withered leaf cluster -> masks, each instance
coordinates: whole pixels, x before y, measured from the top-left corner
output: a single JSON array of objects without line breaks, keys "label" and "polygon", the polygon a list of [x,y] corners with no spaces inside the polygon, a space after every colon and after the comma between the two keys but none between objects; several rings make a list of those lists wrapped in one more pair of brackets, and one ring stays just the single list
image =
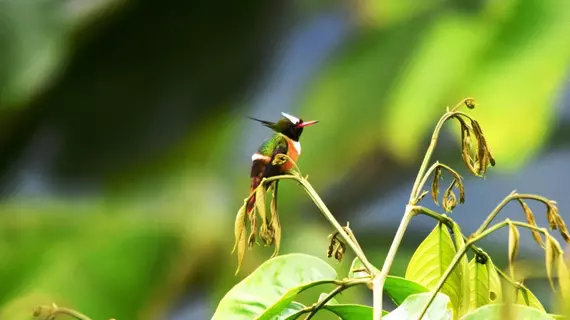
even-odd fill
[{"label": "withered leaf cluster", "polygon": [[455,187],[459,192],[459,203],[463,204],[465,200],[465,191],[461,176],[454,171],[443,165],[437,164],[436,169],[435,167],[434,177],[431,188],[431,192],[432,198],[435,204],[439,205],[438,197],[439,195],[439,182],[443,176],[443,169],[448,170],[454,177],[450,185],[446,189],[443,194],[442,201],[442,205],[443,209],[447,212],[451,212],[456,206],[458,201],[455,193],[453,190]]},{"label": "withered leaf cluster", "polygon": [[[265,246],[274,245],[275,247],[272,257],[277,255],[280,247],[281,235],[281,228],[277,208],[277,193],[278,181],[272,182],[267,189],[271,191],[272,196],[270,208],[270,214],[268,215],[266,209],[266,189],[265,182],[263,179],[253,195],[245,199],[243,206],[240,208],[236,217],[234,230],[235,234],[235,243],[232,253],[237,251],[238,265],[236,273],[238,273],[245,255],[245,251],[247,247],[251,248],[257,242],[258,236],[262,240]],[[255,199],[255,206],[247,213],[247,204],[253,196]],[[261,224],[258,229],[257,222],[258,215],[261,221]],[[250,237],[246,237],[249,222]]]},{"label": "withered leaf cluster", "polygon": [[[485,138],[480,124],[475,120],[462,113],[458,113],[453,117],[457,119],[461,126],[461,144],[462,158],[469,171],[476,176],[482,177],[485,175],[486,171],[489,166],[495,166],[495,160],[492,156],[489,147]],[[475,102],[467,102],[471,100],[466,100],[466,104],[471,109]]]},{"label": "withered leaf cluster", "polygon": [[346,250],[346,245],[342,239],[340,237],[340,232],[336,231],[330,235],[329,236],[331,239],[330,244],[327,251],[327,256],[328,258],[333,257],[340,262],[341,262],[344,256],[344,254]]},{"label": "withered leaf cluster", "polygon": [[562,219],[559,213],[558,207],[555,201],[550,200],[546,204],[547,209],[546,214],[547,219],[549,226],[551,230],[559,230],[559,232],[562,237],[566,242],[570,243],[570,235],[567,228],[565,223]]}]

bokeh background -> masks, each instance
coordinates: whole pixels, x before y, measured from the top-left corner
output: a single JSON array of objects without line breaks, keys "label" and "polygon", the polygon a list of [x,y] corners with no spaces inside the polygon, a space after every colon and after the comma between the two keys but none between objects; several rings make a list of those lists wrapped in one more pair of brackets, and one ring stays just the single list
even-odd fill
[{"label": "bokeh background", "polygon": [[[305,130],[300,166],[342,224],[349,222],[372,261],[380,267],[397,225],[434,124],[442,113],[464,97],[475,97],[480,106],[471,112],[480,121],[498,164],[485,180],[468,178],[460,156],[455,124],[443,133],[435,158],[457,167],[466,177],[467,201],[452,213],[466,233],[473,232],[489,211],[512,190],[542,194],[558,201],[562,216],[570,220],[567,182],[570,178],[570,41],[570,3],[566,0],[448,0],[270,1],[0,0],[0,319],[29,319],[34,306],[55,303],[79,310],[95,319],[209,319],[223,294],[272,254],[272,248],[258,247],[247,253],[241,274],[234,276],[236,260],[230,253],[233,243],[233,220],[248,191],[250,155],[270,132],[245,116],[276,120],[282,111],[321,122]],[[283,244],[281,253],[304,252],[326,259],[327,236],[332,230],[300,188],[291,183],[281,183],[280,198]],[[392,273],[402,275],[413,249],[432,228],[435,222],[419,216],[410,226]],[[542,253],[527,232],[523,232],[522,257],[537,263],[535,275],[543,274]],[[498,233],[481,245],[503,266],[506,258],[506,233]],[[542,279],[528,281],[546,307],[550,305],[550,291]],[[339,300],[370,303],[368,290],[349,290]],[[524,219],[515,205],[508,207],[502,217]],[[342,264],[329,260],[344,276],[352,257],[350,253]],[[547,224],[541,206],[530,205],[537,212],[539,224]]]}]

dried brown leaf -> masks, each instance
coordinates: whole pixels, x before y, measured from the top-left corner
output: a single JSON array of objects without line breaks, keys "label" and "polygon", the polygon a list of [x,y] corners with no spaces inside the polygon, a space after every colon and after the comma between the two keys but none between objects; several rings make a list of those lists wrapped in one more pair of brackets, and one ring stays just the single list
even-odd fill
[{"label": "dried brown leaf", "polygon": [[567,226],[566,225],[560,216],[559,214],[556,218],[557,225],[559,230],[559,232],[564,240],[569,243],[570,243],[570,235],[568,232]]},{"label": "dried brown leaf", "polygon": [[459,191],[459,203],[462,204],[465,202],[465,191],[463,183],[461,177],[458,177],[457,183],[457,187]]},{"label": "dried brown leaf", "polygon": [[[261,225],[266,227],[267,225],[266,204],[266,190],[264,186],[261,186],[257,188],[255,197],[256,201],[256,210],[259,215],[261,219]],[[263,185],[263,180],[262,183]]]},{"label": "dried brown leaf", "polygon": [[471,109],[475,108],[476,104],[474,99],[472,98],[468,98],[464,100],[464,104],[470,109]]},{"label": "dried brown leaf", "polygon": [[473,160],[471,156],[472,149],[471,138],[471,129],[460,115],[457,115],[455,118],[459,121],[461,128],[461,152],[463,161],[466,166],[471,173],[477,176],[479,172],[474,168],[473,164]]},{"label": "dried brown leaf", "polygon": [[[519,199],[517,199],[522,208],[528,223],[529,224],[535,227],[539,227],[538,226],[535,220],[534,215],[530,208],[529,207],[523,200]],[[535,240],[539,246],[544,247],[544,244],[541,235],[537,230],[531,229],[532,235]]]},{"label": "dried brown leaf", "polygon": [[271,226],[274,232],[274,240],[275,248],[272,257],[274,257],[278,255],[280,247],[281,235],[281,229],[278,212],[277,207],[277,191],[278,185],[276,181],[273,189],[271,202],[270,206],[271,214]]},{"label": "dried brown leaf", "polygon": [[546,206],[547,206],[547,210],[546,215],[549,226],[551,230],[556,230],[558,226],[557,219],[558,215],[559,217],[558,209],[555,202],[551,201],[549,201]]},{"label": "dried brown leaf", "polygon": [[509,230],[508,253],[508,258],[510,274],[513,279],[514,277],[514,263],[515,259],[518,254],[520,239],[520,234],[516,226],[511,223],[509,223]]},{"label": "dried brown leaf", "polygon": [[453,193],[453,189],[458,180],[454,179],[447,189],[445,191],[443,195],[442,205],[443,209],[447,212],[450,212],[455,208],[457,204],[457,200],[454,191]]},{"label": "dried brown leaf", "polygon": [[258,233],[257,226],[255,210],[254,210],[249,214],[250,228],[250,234],[248,240],[248,246],[251,247],[255,244],[257,237],[257,231]]},{"label": "dried brown leaf", "polygon": [[431,193],[432,199],[436,205],[439,205],[438,201],[439,191],[439,180],[441,180],[442,176],[442,168],[438,166],[435,170],[433,178],[433,180],[431,188]]},{"label": "dried brown leaf", "polygon": [[484,176],[487,168],[490,164],[491,166],[495,166],[495,161],[491,154],[490,150],[488,146],[479,123],[475,120],[472,119],[471,122],[474,134],[478,142],[477,145],[477,155],[476,159],[478,163],[478,169],[479,175]]}]

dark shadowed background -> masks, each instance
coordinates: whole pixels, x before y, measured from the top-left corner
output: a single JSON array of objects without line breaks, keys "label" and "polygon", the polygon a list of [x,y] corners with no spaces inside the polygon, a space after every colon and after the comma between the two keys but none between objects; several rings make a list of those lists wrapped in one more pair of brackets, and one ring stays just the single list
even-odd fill
[{"label": "dark shadowed background", "polygon": [[[303,133],[303,155],[298,164],[342,224],[349,220],[366,253],[380,266],[397,226],[433,126],[445,109],[467,96],[475,97],[480,105],[471,113],[480,121],[497,162],[485,180],[466,178],[466,203],[452,213],[467,234],[474,231],[490,210],[511,190],[542,194],[558,201],[562,216],[570,220],[567,182],[570,178],[570,41],[570,3],[566,0],[476,0],[294,1],[58,0],[0,0],[0,319],[29,319],[34,306],[54,303],[80,310],[94,319],[208,319],[226,291],[271,255],[272,249],[259,247],[247,254],[241,274],[234,276],[236,260],[230,253],[233,243],[233,219],[248,190],[250,155],[270,132],[245,116],[277,121],[281,111],[321,122]],[[326,259],[327,236],[332,230],[300,188],[283,182],[279,198],[284,240],[281,253],[304,252]],[[413,249],[433,227],[434,221],[420,217],[413,221],[392,272],[402,276]],[[442,138],[435,158],[457,167],[467,177],[459,152],[458,127],[451,125]],[[482,244],[501,266],[506,260],[506,233],[499,233]],[[521,254],[528,259],[542,259],[542,252],[524,231]],[[364,289],[348,291],[340,300],[369,303],[371,295]],[[528,281],[544,304],[549,306],[550,291],[543,281]],[[342,264],[329,260],[344,275],[353,256],[349,254]],[[521,220],[524,216],[514,205],[504,214]],[[538,214],[538,224],[547,224],[541,206],[531,206]]]}]

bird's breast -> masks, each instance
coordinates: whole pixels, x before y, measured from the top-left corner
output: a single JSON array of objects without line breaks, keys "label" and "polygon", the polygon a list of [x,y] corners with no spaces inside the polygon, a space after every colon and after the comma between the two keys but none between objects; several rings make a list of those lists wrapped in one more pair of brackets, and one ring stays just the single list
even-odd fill
[{"label": "bird's breast", "polygon": [[[287,155],[296,163],[299,157],[301,149],[300,143],[292,140],[288,140],[288,149]],[[289,161],[287,161],[282,169],[289,170],[291,169],[295,166]]]}]

